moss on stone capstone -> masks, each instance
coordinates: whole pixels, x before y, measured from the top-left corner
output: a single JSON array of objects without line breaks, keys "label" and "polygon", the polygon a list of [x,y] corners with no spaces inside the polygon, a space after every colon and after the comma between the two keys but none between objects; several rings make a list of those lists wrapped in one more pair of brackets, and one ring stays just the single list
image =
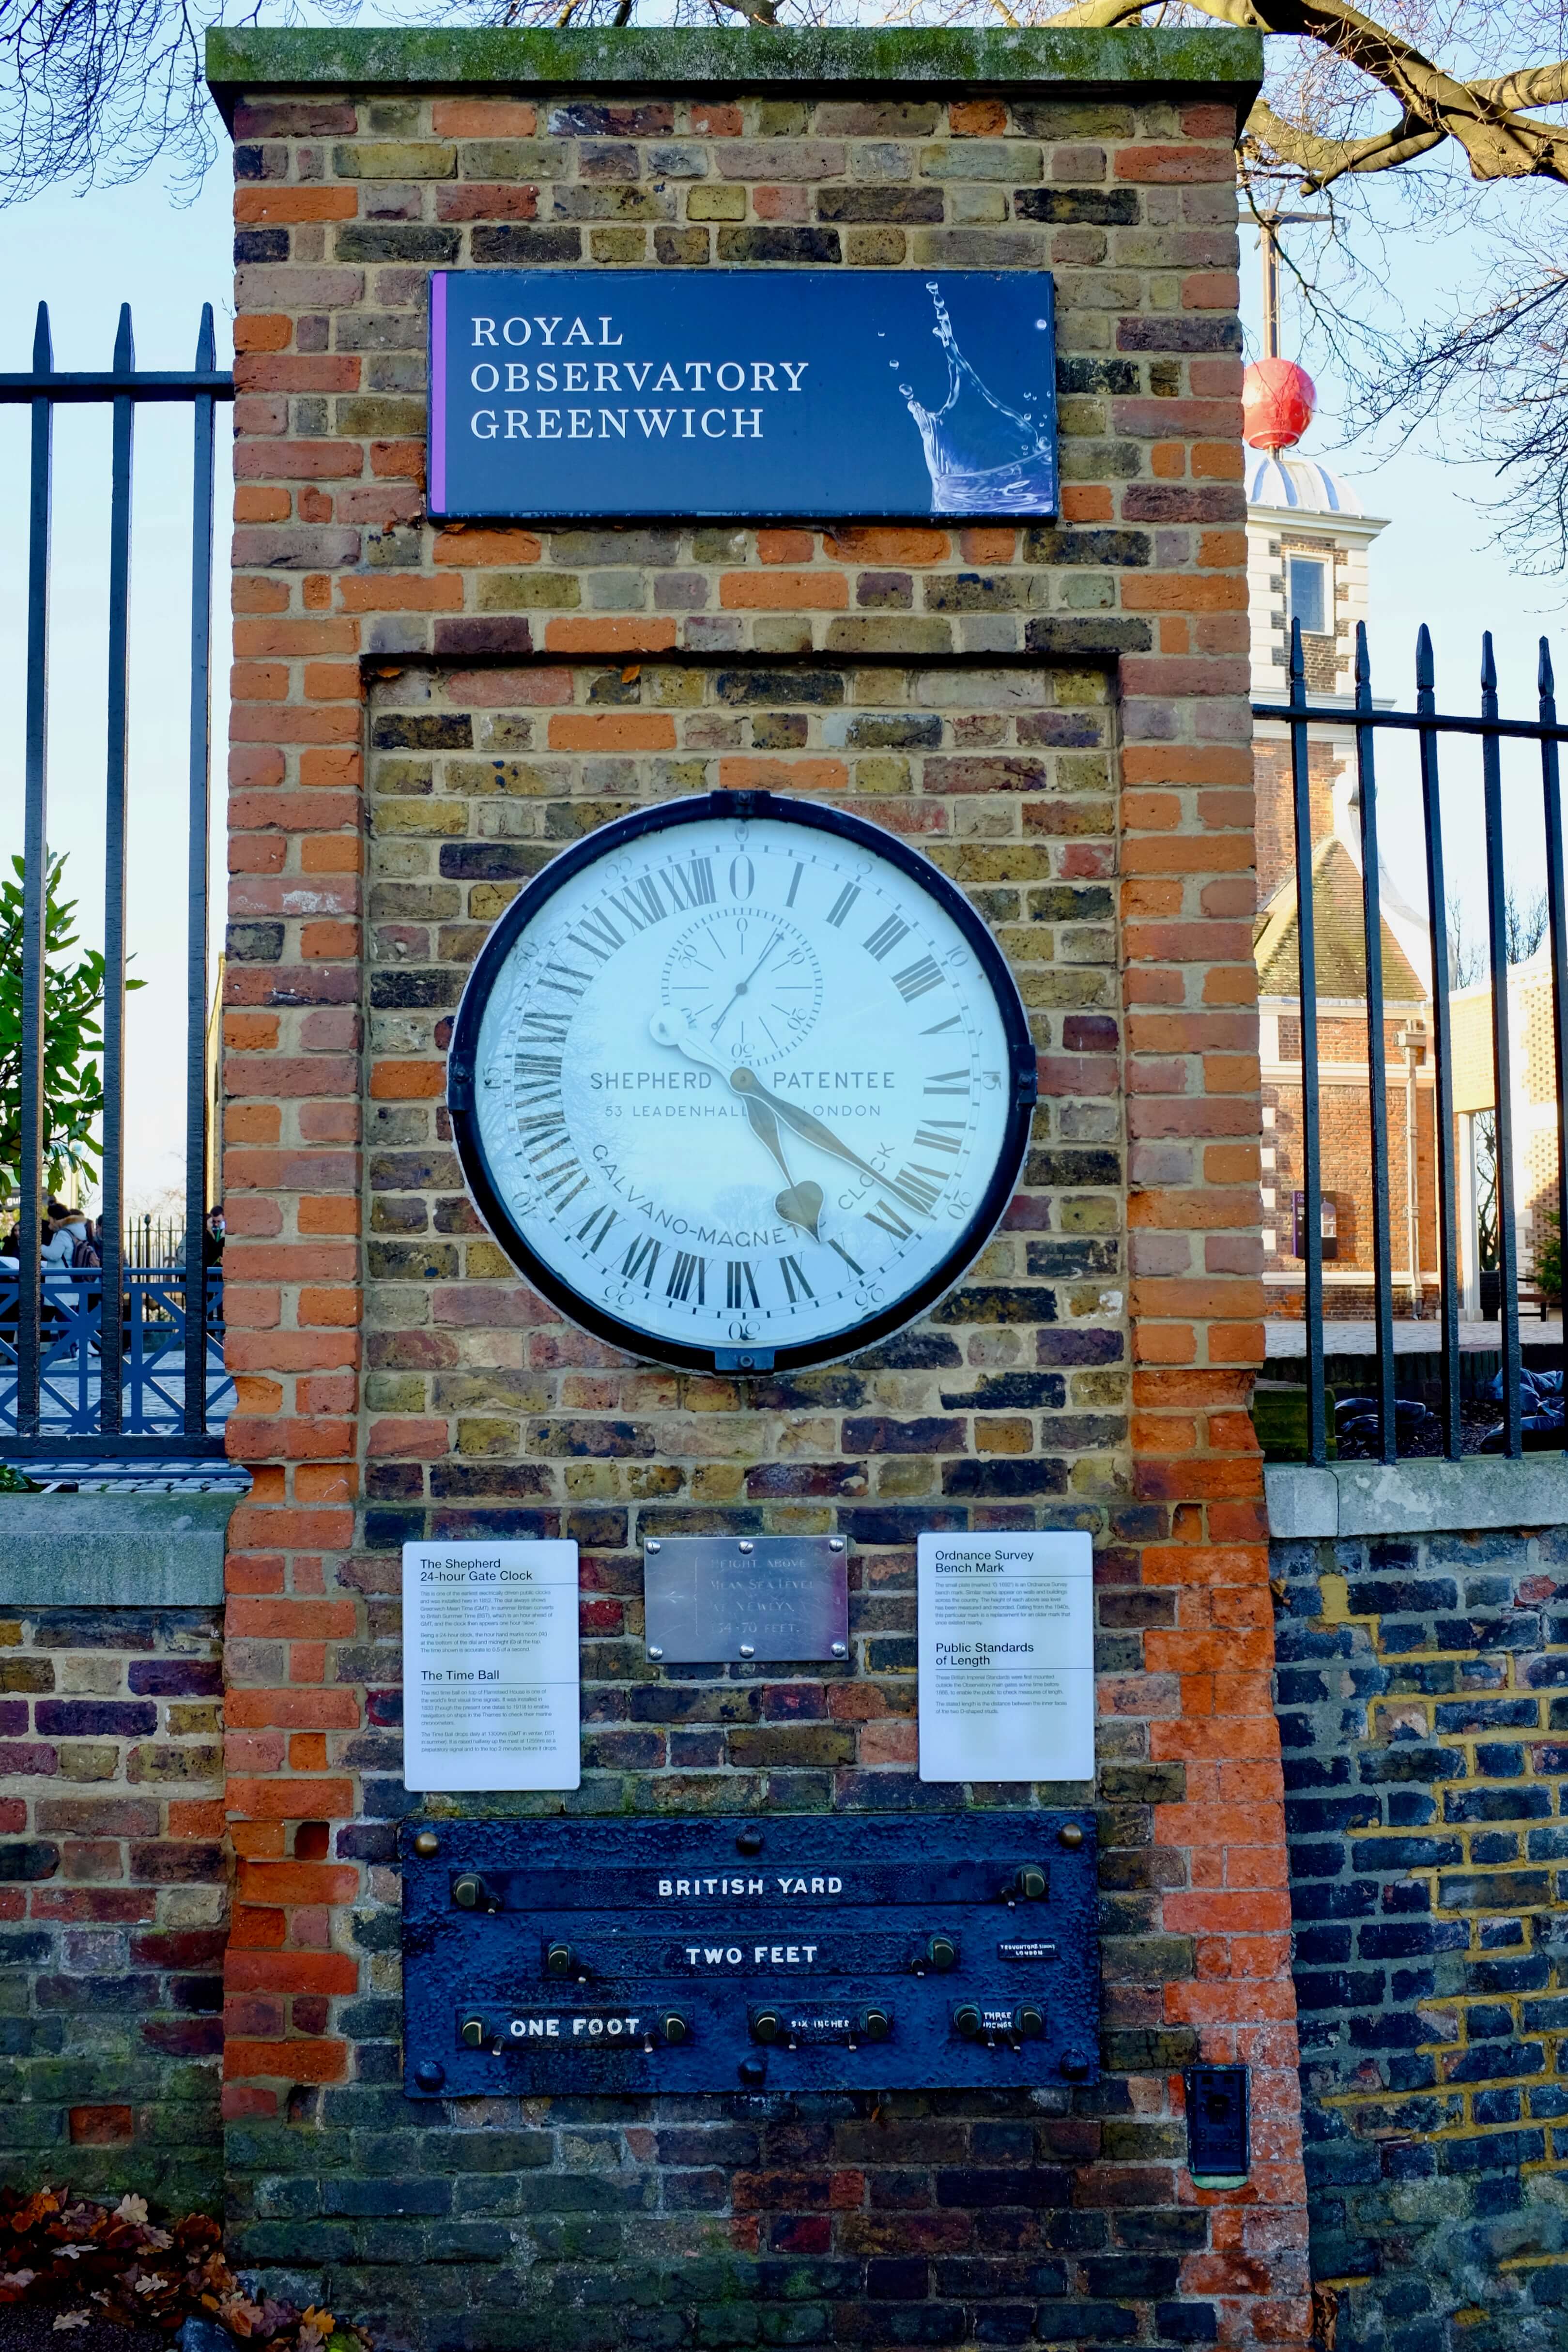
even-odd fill
[{"label": "moss on stone capstone", "polygon": [[1204,88],[1249,104],[1262,79],[1262,38],[1253,32],[1221,27],[1146,28],[968,29],[873,26],[841,29],[658,27],[588,30],[416,27],[370,30],[213,28],[206,35],[206,77],[226,115],[240,91],[297,88],[499,88],[757,89],[782,83],[831,86],[920,83],[1008,89]]}]

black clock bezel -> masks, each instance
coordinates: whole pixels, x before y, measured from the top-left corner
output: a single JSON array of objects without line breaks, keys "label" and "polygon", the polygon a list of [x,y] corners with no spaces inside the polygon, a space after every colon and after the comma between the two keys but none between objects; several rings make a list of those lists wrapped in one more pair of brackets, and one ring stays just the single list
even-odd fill
[{"label": "black clock bezel", "polygon": [[[650,804],[603,825],[563,850],[525,885],[495,924],[471,970],[454,1022],[447,1062],[447,1103],[458,1156],[470,1196],[488,1229],[531,1286],[579,1328],[636,1359],[681,1369],[712,1372],[783,1371],[842,1361],[912,1324],[957,1283],[995,1230],[1014,1192],[1027,1145],[1037,1089],[1036,1050],[1016,980],[989,930],[963,892],[926,858],[886,829],[832,806],[770,793],[720,792]],[[1007,1043],[1010,1086],[1003,1142],[983,1199],[937,1266],[911,1290],[851,1329],[795,1345],[740,1349],[689,1346],[641,1329],[595,1304],[536,1255],[492,1182],[478,1126],[475,1080],[479,1029],[489,998],[517,938],[567,881],[630,842],[679,826],[739,819],[782,821],[836,835],[889,862],[928,892],[951,918],[977,958],[997,1005]]]}]

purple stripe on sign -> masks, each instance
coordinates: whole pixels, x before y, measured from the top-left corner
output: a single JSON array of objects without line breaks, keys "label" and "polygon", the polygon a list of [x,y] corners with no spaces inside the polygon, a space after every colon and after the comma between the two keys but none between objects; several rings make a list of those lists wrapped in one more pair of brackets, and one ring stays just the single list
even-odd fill
[{"label": "purple stripe on sign", "polygon": [[438,515],[445,512],[447,461],[446,441],[447,425],[446,377],[447,360],[447,273],[433,271],[431,278],[430,347],[429,369],[430,398],[429,496],[431,511]]}]

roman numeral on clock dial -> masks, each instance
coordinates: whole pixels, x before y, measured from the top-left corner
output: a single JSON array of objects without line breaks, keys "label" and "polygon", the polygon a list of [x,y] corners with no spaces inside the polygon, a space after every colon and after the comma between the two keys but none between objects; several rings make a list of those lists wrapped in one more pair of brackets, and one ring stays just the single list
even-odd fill
[{"label": "roman numeral on clock dial", "polygon": [[731,1310],[747,1307],[757,1308],[761,1305],[752,1266],[748,1260],[728,1261],[726,1272],[726,1307]]},{"label": "roman numeral on clock dial", "polygon": [[617,1212],[612,1207],[595,1207],[577,1232],[576,1237],[590,1256],[597,1256],[611,1228],[617,1221]]},{"label": "roman numeral on clock dial", "polygon": [[689,1299],[695,1283],[696,1299],[699,1305],[705,1303],[705,1285],[706,1259],[700,1255],[684,1252],[677,1252],[667,1287],[667,1297],[683,1302]]},{"label": "roman numeral on clock dial", "polygon": [[926,956],[893,975],[895,984],[907,1004],[912,1002],[941,983],[942,971],[932,958]]},{"label": "roman numeral on clock dial", "polygon": [[800,1297],[813,1298],[816,1296],[796,1255],[780,1255],[778,1262],[791,1306],[795,1305]]},{"label": "roman numeral on clock dial", "polygon": [[966,1122],[959,1120],[938,1119],[926,1122],[917,1129],[914,1139],[915,1149],[939,1151],[955,1156],[960,1152],[962,1140],[966,1129]]},{"label": "roman numeral on clock dial", "polygon": [[909,935],[910,925],[895,916],[889,916],[863,941],[864,948],[879,962],[902,940]]},{"label": "roman numeral on clock dial", "polygon": [[905,1197],[913,1200],[922,1211],[928,1212],[935,1206],[944,1179],[937,1171],[918,1166],[901,1168],[896,1180],[897,1187]]},{"label": "roman numeral on clock dial", "polygon": [[629,1280],[641,1279],[646,1288],[651,1286],[652,1278],[662,1247],[658,1241],[644,1237],[632,1242],[626,1254],[621,1269],[623,1276]]},{"label": "roman numeral on clock dial", "polygon": [[517,1087],[517,1100],[521,1105],[529,1105],[559,1097],[562,1068],[562,1057],[530,1054],[520,1054],[514,1057],[514,1073]]}]

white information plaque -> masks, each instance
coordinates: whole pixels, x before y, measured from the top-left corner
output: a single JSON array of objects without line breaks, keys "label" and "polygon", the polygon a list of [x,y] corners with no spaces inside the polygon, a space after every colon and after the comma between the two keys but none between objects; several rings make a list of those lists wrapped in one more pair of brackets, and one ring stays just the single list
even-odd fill
[{"label": "white information plaque", "polygon": [[581,1781],[577,1544],[570,1540],[410,1544],[404,1546],[405,1785],[412,1790],[575,1790]]},{"label": "white information plaque", "polygon": [[979,1782],[1091,1780],[1094,1773],[1094,1717],[1092,1545],[1087,1532],[922,1534],[918,1538],[919,1704],[920,1778],[927,1781]]}]

